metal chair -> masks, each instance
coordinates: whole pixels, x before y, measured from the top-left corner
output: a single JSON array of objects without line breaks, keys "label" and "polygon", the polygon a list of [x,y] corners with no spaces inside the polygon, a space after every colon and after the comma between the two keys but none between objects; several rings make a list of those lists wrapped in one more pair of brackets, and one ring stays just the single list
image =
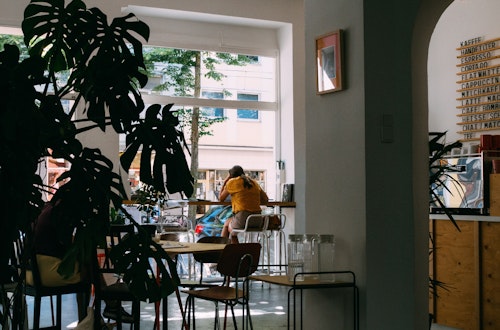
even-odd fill
[{"label": "metal chair", "polygon": [[[261,255],[262,260],[258,263],[261,265],[267,265],[268,267],[267,271],[269,272],[270,258],[270,250],[269,237],[267,234],[269,219],[269,214],[252,214],[247,217],[245,224],[245,227],[241,229],[233,229],[231,234],[243,234],[244,237],[243,240],[244,243],[256,242],[260,242],[265,253]],[[267,258],[267,264],[266,261],[266,256]]]},{"label": "metal chair", "polygon": [[[219,312],[219,303],[223,303],[231,308],[234,327],[237,328],[237,324],[234,312],[234,306],[241,303],[243,314],[243,329],[248,325],[253,329],[250,313],[249,302],[249,283],[248,276],[255,272],[258,266],[257,261],[260,257],[261,245],[258,243],[242,243],[238,244],[228,244],[223,250],[217,265],[217,269],[224,277],[224,281],[221,285],[197,290],[188,290],[182,291],[188,294],[188,300],[192,301],[196,298],[215,302],[215,314],[214,329],[220,327]],[[188,303],[189,310],[187,311],[188,325],[190,325],[191,310],[194,328],[195,316],[194,304]],[[226,327],[226,316],[224,322],[224,330]]]},{"label": "metal chair", "polygon": [[287,243],[286,236],[284,230],[286,223],[286,215],[281,213],[272,213],[268,214],[269,218],[267,229],[268,233],[267,232],[268,240],[272,236],[274,236],[274,264],[280,267],[287,264],[287,258],[286,254],[287,248]]}]

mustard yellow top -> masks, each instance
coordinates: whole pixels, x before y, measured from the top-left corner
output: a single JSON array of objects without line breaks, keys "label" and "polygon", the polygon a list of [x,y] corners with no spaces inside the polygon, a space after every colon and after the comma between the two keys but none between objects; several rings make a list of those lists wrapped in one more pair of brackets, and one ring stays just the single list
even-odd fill
[{"label": "mustard yellow top", "polygon": [[252,180],[253,186],[250,188],[245,188],[243,179],[241,177],[237,177],[231,179],[227,181],[225,189],[228,191],[231,196],[231,201],[232,205],[233,213],[236,213],[240,211],[259,212],[261,211],[260,204],[261,206],[261,192],[267,197],[263,191],[258,183],[254,180]]}]

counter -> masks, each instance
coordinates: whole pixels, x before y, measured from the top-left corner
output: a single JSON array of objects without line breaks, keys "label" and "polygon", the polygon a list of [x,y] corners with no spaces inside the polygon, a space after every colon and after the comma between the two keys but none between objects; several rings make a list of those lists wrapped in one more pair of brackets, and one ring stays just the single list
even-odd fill
[{"label": "counter", "polygon": [[[453,215],[454,220],[461,221],[477,221],[496,222],[500,222],[500,216],[488,216],[468,215]],[[428,219],[435,220],[449,220],[448,216],[445,214],[430,214]]]},{"label": "counter", "polygon": [[466,330],[500,329],[500,270],[500,216],[485,216],[453,215],[460,230],[458,230],[445,214],[431,214],[429,228],[434,247],[429,259],[429,273],[435,279],[444,283],[446,289],[437,288],[438,297],[429,295],[430,305],[430,312],[435,316],[435,322],[445,325]]}]

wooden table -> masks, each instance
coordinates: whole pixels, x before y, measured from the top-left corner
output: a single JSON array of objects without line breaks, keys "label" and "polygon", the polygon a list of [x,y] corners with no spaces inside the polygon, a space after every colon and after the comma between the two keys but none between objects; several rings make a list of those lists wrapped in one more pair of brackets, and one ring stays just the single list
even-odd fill
[{"label": "wooden table", "polygon": [[160,240],[159,244],[161,244],[165,251],[171,256],[175,256],[179,254],[203,253],[216,252],[221,251],[225,248],[226,244],[214,243],[204,243],[186,242],[166,241]]},{"label": "wooden table", "polygon": [[[302,291],[306,289],[323,289],[346,288],[352,288],[353,292],[354,308],[354,329],[359,329],[359,295],[354,272],[350,271],[334,271],[330,272],[297,273],[293,281],[289,280],[287,275],[251,275],[249,279],[277,285],[285,286],[290,288],[288,292],[287,323],[287,328],[290,329],[290,313],[291,295],[293,292],[293,328],[296,329],[296,318],[295,314],[296,304],[296,291],[300,291],[300,328],[303,329],[302,300]],[[311,278],[311,275],[319,275],[322,274],[336,274],[338,276],[346,275],[349,279],[345,280],[344,279],[333,282],[319,281],[321,280]],[[303,275],[305,276],[303,281],[298,281],[297,277]]]}]

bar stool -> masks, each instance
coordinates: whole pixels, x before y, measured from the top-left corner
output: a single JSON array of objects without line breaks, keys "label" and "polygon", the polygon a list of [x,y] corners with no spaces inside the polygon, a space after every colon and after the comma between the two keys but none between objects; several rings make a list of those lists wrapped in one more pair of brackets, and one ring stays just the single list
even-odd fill
[{"label": "bar stool", "polygon": [[281,213],[272,213],[268,214],[269,218],[268,225],[267,229],[268,241],[271,236],[274,236],[274,261],[275,265],[281,266],[287,264],[287,258],[286,254],[287,248],[286,243],[287,245],[286,236],[284,230],[286,223],[286,215]]},{"label": "bar stool", "polygon": [[[244,235],[243,242],[245,243],[256,242],[260,242],[262,246],[262,250],[266,251],[267,259],[268,271],[269,273],[270,258],[270,254],[269,237],[267,234],[267,230],[269,219],[269,215],[265,214],[252,214],[247,217],[245,224],[245,227],[241,229],[233,229],[232,233],[237,235],[241,233]],[[264,252],[261,255],[261,260],[258,264],[263,265],[265,261]]]}]

